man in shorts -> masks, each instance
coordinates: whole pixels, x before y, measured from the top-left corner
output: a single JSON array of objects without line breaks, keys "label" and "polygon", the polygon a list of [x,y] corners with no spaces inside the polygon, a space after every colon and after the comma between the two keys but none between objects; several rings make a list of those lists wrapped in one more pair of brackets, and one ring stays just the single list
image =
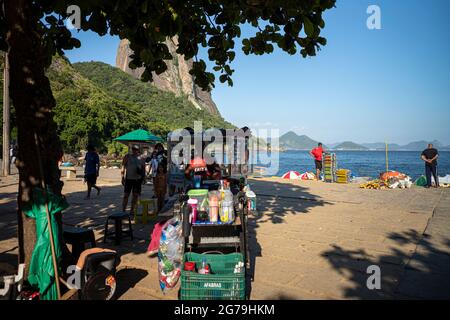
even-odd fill
[{"label": "man in shorts", "polygon": [[318,145],[319,146],[315,148],[310,151],[310,155],[314,158],[316,170],[316,180],[319,180],[320,178],[320,174],[322,170],[322,166],[323,154],[324,152],[322,143],[319,142]]},{"label": "man in shorts", "polygon": [[123,212],[125,212],[127,206],[130,193],[132,193],[132,197],[130,213],[133,214],[137,204],[138,199],[141,193],[142,183],[143,185],[145,174],[145,164],[143,160],[140,155],[140,149],[138,145],[132,145],[132,154],[128,154],[123,158],[121,171],[122,179],[122,184],[124,187],[124,193],[122,207]]},{"label": "man in shorts", "polygon": [[97,195],[100,195],[101,188],[96,185],[97,178],[99,175],[100,163],[99,156],[95,148],[91,143],[87,147],[87,152],[85,158],[85,175],[84,177],[87,184],[87,193],[86,200],[90,199],[91,189],[94,188],[97,190]]}]

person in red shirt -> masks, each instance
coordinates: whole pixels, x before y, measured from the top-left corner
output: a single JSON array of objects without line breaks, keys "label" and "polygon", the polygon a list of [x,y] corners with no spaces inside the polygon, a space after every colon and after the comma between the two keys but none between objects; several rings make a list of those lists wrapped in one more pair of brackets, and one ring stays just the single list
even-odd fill
[{"label": "person in red shirt", "polygon": [[323,152],[324,152],[322,143],[318,143],[318,147],[315,148],[310,151],[310,155],[314,158],[315,162],[316,170],[316,180],[319,180],[321,171],[322,169],[322,164]]}]

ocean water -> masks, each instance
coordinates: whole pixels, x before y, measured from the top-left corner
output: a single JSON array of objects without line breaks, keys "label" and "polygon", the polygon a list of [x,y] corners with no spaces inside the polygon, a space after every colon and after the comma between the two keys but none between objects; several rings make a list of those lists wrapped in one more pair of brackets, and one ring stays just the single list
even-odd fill
[{"label": "ocean water", "polygon": [[[338,168],[343,168],[351,170],[353,176],[378,178],[380,172],[386,171],[386,156],[384,151],[336,151]],[[420,157],[422,152],[410,151],[391,151],[388,153],[389,161],[389,170],[393,170],[405,173],[415,179],[424,174],[424,163]],[[279,176],[290,170],[294,170],[300,172],[311,171],[315,171],[314,162],[308,151],[289,151],[278,153],[279,157],[279,169],[276,175]],[[438,173],[440,177],[450,173],[450,151],[442,151],[439,153],[438,166]]]}]

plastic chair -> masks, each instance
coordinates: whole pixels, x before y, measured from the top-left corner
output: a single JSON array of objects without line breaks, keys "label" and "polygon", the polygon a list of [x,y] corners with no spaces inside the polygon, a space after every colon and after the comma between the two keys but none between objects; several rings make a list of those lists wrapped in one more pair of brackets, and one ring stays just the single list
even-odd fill
[{"label": "plastic chair", "polygon": [[63,237],[65,242],[72,245],[72,257],[75,262],[80,255],[86,248],[85,244],[90,244],[91,249],[96,246],[95,236],[93,230],[85,228],[75,227],[71,227],[65,226],[63,230]]},{"label": "plastic chair", "polygon": [[[137,220],[139,216],[141,217],[141,221],[144,225],[148,222],[148,218],[153,219],[156,217],[157,199],[141,199],[138,203],[137,207],[134,211],[134,220],[135,222],[139,221]],[[141,208],[141,212],[140,216],[138,213],[140,207]]]},{"label": "plastic chair", "polygon": [[[104,238],[104,242],[106,242],[107,238],[114,237],[115,243],[117,245],[119,245],[124,235],[125,236],[129,236],[133,241],[133,234],[130,215],[127,213],[118,212],[120,213],[115,213],[108,216],[105,225]],[[122,220],[128,220],[128,230],[122,230]],[[115,226],[113,232],[109,231],[109,220],[113,220]]]}]

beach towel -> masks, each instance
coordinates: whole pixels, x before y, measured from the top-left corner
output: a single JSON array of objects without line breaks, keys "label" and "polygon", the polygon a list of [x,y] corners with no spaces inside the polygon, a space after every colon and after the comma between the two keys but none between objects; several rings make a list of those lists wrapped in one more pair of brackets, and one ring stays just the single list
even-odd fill
[{"label": "beach towel", "polygon": [[152,255],[158,253],[160,241],[162,230],[166,222],[167,221],[163,221],[156,224],[155,224],[151,237],[151,241],[148,247],[147,252]]}]

